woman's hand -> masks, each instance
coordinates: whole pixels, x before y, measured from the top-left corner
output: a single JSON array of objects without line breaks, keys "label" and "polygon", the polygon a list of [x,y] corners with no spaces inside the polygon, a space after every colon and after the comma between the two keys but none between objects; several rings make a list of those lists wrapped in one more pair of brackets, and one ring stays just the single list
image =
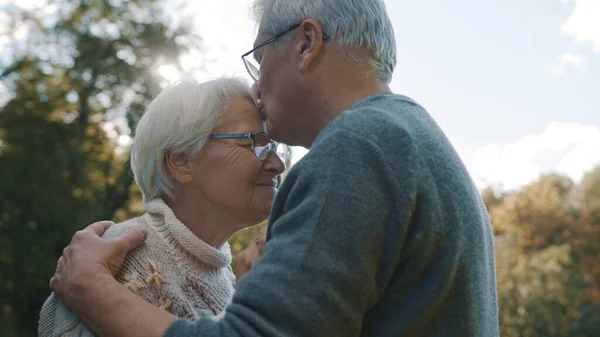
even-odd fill
[{"label": "woman's hand", "polygon": [[264,225],[260,230],[256,238],[249,244],[247,248],[243,250],[234,258],[236,278],[236,282],[239,283],[240,279],[248,273],[256,262],[263,254],[264,248],[266,241],[267,230],[268,226]]},{"label": "woman's hand", "polygon": [[77,313],[78,309],[87,307],[85,292],[89,290],[93,291],[96,287],[94,285],[107,277],[113,278],[121,267],[127,252],[143,244],[147,237],[147,233],[139,231],[130,233],[114,239],[106,240],[99,237],[114,223],[106,221],[97,222],[74,234],[70,245],[63,250],[63,254],[58,260],[56,272],[50,281],[50,287],[65,305]]}]

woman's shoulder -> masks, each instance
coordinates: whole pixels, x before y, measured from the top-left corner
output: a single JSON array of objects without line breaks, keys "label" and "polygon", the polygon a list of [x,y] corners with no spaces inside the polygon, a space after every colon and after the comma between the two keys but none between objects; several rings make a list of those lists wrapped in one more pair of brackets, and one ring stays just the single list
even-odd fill
[{"label": "woman's shoulder", "polygon": [[[143,281],[158,273],[159,269],[170,262],[170,255],[166,253],[165,247],[157,236],[148,224],[147,217],[144,215],[113,225],[107,230],[102,237],[106,239],[116,238],[131,232],[139,230],[147,230],[148,236],[144,244],[128,252],[124,260],[120,270],[115,277],[119,282],[124,284],[135,293],[148,300],[153,297],[150,290]],[[159,278],[163,281],[165,277],[158,275]]]},{"label": "woman's shoulder", "polygon": [[[129,264],[135,264],[140,265],[148,261],[156,260],[156,255],[164,255],[164,245],[149,224],[146,214],[141,216],[124,221],[113,225],[102,235],[102,238],[107,239],[114,239],[132,232],[141,230],[145,230],[148,234],[144,244],[128,252],[124,262],[124,267],[128,267]],[[166,258],[165,256],[161,256],[162,258]]]},{"label": "woman's shoulder", "polygon": [[139,230],[148,230],[148,225],[146,221],[143,216],[139,216],[116,224],[112,226],[107,230],[106,229],[105,233],[101,236],[106,239],[110,239],[118,237],[126,234],[132,232]]}]

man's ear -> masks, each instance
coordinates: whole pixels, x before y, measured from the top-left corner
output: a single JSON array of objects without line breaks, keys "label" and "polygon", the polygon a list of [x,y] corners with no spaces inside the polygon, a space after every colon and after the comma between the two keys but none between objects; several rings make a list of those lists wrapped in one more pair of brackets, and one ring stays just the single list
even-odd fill
[{"label": "man's ear", "polygon": [[316,66],[320,63],[324,53],[323,28],[319,22],[313,19],[305,19],[299,28],[301,36],[296,45],[297,51],[300,57],[298,65],[300,71],[305,72]]},{"label": "man's ear", "polygon": [[190,182],[193,178],[193,169],[190,163],[188,156],[182,153],[176,153],[172,151],[167,151],[165,154],[165,161],[170,174],[172,178],[180,184],[184,184]]}]

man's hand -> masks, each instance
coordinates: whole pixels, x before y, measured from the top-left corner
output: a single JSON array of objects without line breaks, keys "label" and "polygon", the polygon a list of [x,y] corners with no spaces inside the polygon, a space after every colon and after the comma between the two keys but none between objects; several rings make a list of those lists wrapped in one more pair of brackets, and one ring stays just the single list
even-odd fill
[{"label": "man's hand", "polygon": [[127,252],[143,244],[147,237],[147,232],[133,232],[114,239],[105,240],[100,237],[113,223],[107,221],[97,222],[74,234],[70,245],[63,250],[63,254],[58,260],[56,272],[50,282],[50,287],[65,305],[76,312],[81,308],[85,308],[86,304],[82,302],[80,296],[85,289],[93,289],[95,283],[106,277],[113,278],[121,267]]},{"label": "man's hand", "polygon": [[253,242],[251,242],[249,246],[238,254],[234,259],[236,276],[236,282],[239,283],[240,279],[247,274],[256,262],[263,254],[264,248],[266,241],[267,230],[268,226],[264,225]]}]

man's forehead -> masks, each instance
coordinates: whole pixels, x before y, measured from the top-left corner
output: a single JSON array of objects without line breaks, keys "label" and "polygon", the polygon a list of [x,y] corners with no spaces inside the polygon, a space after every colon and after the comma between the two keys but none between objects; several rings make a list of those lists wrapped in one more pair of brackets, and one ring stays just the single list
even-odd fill
[{"label": "man's forehead", "polygon": [[259,28],[253,44],[253,48],[257,47],[259,45],[265,41],[269,38],[270,38],[271,34],[268,33]]},{"label": "man's forehead", "polygon": [[[261,30],[259,30],[253,44],[253,49],[257,48],[262,42],[266,40],[265,35]],[[260,58],[260,49],[262,48],[259,48],[252,53],[252,56],[257,62]]]},{"label": "man's forehead", "polygon": [[263,28],[262,25],[259,25],[256,34],[255,40],[255,44],[261,43],[265,38],[268,34]]}]

